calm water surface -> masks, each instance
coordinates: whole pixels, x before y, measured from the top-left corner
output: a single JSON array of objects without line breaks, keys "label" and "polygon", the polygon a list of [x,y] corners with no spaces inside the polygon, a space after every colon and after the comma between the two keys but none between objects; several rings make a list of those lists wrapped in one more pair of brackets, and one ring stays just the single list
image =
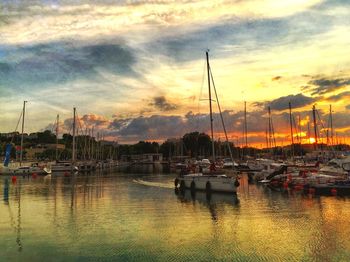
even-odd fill
[{"label": "calm water surface", "polygon": [[117,174],[97,174],[88,176],[19,178],[15,184],[9,179],[0,177],[0,186],[2,194],[0,205],[0,261],[87,261],[91,260],[108,261],[235,261],[350,261],[350,200],[346,198],[304,196],[298,193],[288,193],[274,192],[262,186],[249,185],[244,179],[237,196],[214,194],[208,199],[204,193],[197,193],[194,198],[187,190],[184,195],[176,194],[173,187],[173,175],[137,175]]}]

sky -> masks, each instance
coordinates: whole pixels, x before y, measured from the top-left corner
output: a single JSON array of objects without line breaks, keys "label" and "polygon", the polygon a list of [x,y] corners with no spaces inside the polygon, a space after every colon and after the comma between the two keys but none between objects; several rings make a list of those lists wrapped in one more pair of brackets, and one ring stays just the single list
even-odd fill
[{"label": "sky", "polygon": [[[71,129],[73,107],[77,108],[80,129],[85,131],[93,127],[95,134],[123,143],[132,143],[141,140],[163,141],[168,138],[175,138],[192,131],[208,132],[210,128],[205,61],[205,51],[209,49],[210,63],[223,115],[230,140],[240,144],[242,140],[244,101],[247,101],[248,140],[251,145],[264,145],[267,122],[267,106],[271,108],[276,139],[278,144],[290,143],[288,103],[292,104],[295,123],[301,123],[294,126],[294,131],[307,141],[312,104],[318,109],[318,127],[323,138],[329,121],[329,105],[332,104],[334,132],[339,140],[350,138],[350,58],[348,51],[350,44],[350,2],[346,0],[327,1],[323,0],[205,0],[201,1],[187,0],[101,0],[97,1],[87,0],[0,0],[0,132],[10,132],[15,130],[24,100],[28,101],[27,105],[25,131],[29,133],[41,130],[53,130],[56,114],[60,115],[60,130],[68,133]],[[224,139],[217,108],[217,101],[213,101],[215,139]]]}]

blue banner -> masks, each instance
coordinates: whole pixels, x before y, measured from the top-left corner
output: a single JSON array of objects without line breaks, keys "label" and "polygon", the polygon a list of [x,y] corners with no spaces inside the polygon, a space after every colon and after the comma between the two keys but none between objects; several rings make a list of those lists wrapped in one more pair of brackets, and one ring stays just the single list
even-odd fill
[{"label": "blue banner", "polygon": [[5,153],[4,166],[7,167],[10,161],[10,158],[12,146],[11,144],[7,144],[6,147]]}]

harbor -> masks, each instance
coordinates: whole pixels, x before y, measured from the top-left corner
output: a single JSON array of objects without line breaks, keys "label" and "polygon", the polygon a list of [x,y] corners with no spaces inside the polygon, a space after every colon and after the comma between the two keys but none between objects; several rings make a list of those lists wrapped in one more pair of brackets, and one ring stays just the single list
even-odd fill
[{"label": "harbor", "polygon": [[236,0],[147,1],[143,0],[5,0],[0,3],[0,262],[150,261],[192,261],[196,262],[237,261],[297,261],[350,262],[350,62],[348,51],[350,44],[350,3],[342,0]]}]

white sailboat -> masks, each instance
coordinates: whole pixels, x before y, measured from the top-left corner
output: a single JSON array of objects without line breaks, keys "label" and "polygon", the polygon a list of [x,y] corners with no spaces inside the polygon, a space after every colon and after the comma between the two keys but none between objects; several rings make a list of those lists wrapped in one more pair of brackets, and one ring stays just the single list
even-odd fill
[{"label": "white sailboat", "polygon": [[[224,174],[218,174],[218,172],[211,172],[205,173],[199,172],[201,173],[195,173],[184,175],[178,176],[175,180],[175,187],[179,186],[181,190],[188,188],[193,192],[197,190],[204,190],[208,193],[215,192],[236,193],[239,183],[237,177],[229,177]],[[207,68],[208,80],[209,98],[210,120],[211,131],[212,149],[213,164],[215,165],[215,149],[214,144],[213,121],[212,110],[211,87],[211,82],[212,78],[211,71],[209,63],[209,55],[207,50],[206,54]],[[225,133],[226,135],[226,129],[224,125],[223,119],[221,119]],[[231,158],[232,160],[232,154],[230,149]],[[216,93],[215,87],[214,85],[215,95]],[[219,106],[220,112],[221,110]]]},{"label": "white sailboat", "polygon": [[[31,175],[29,174],[45,175],[50,173],[50,171],[45,168],[40,167],[38,164],[25,165],[21,165],[23,164],[23,158],[24,136],[24,129],[25,119],[26,105],[27,101],[23,101],[23,106],[22,113],[20,119],[22,118],[21,135],[20,156],[19,166],[15,165],[16,166],[9,166],[10,158],[10,154],[12,146],[12,141],[10,142],[6,148],[6,150],[4,164],[1,168],[0,173],[0,174],[5,175]],[[17,131],[17,126],[16,129]]]}]

